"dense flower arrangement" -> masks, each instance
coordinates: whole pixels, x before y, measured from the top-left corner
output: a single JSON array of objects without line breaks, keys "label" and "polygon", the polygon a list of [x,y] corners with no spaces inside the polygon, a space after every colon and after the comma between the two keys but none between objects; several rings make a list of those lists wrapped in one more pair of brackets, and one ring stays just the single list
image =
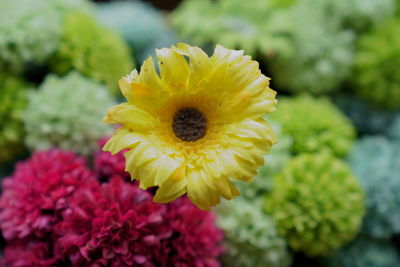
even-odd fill
[{"label": "dense flower arrangement", "polygon": [[370,137],[359,140],[349,157],[349,163],[357,176],[362,186],[366,192],[366,201],[367,213],[364,219],[363,231],[370,236],[382,238],[387,238],[396,233],[400,233],[400,227],[399,223],[400,217],[400,197],[398,193],[400,189],[400,178],[399,180],[400,166],[399,160],[400,156],[400,145],[396,150],[396,146],[383,137]]},{"label": "dense flower arrangement", "polygon": [[225,240],[226,252],[222,256],[222,261],[225,266],[256,267],[270,266],[271,267],[285,267],[290,265],[291,259],[285,239],[281,237],[276,228],[275,222],[271,216],[266,214],[262,210],[262,202],[256,200],[252,201],[242,198],[238,198],[229,202],[224,202],[217,208],[218,214],[218,224],[225,233]]},{"label": "dense flower arrangement", "polygon": [[22,112],[26,105],[26,95],[29,85],[23,82],[20,78],[5,74],[0,74],[0,163],[3,163],[12,159],[23,151],[23,140],[25,133],[21,118]]},{"label": "dense flower arrangement", "polygon": [[395,246],[388,241],[383,240],[376,240],[367,238],[359,237],[354,241],[347,245],[343,248],[333,254],[326,263],[326,266],[335,267],[339,266],[344,267],[389,267],[400,266],[400,258],[397,251]]},{"label": "dense flower arrangement", "polygon": [[107,183],[100,184],[93,172],[87,168],[85,160],[69,152],[57,150],[37,152],[27,161],[19,163],[14,174],[3,181],[3,194],[0,200],[0,227],[7,242],[3,257],[0,262],[0,266],[49,266],[173,266],[188,267],[193,266],[216,267],[220,266],[217,257],[224,251],[220,244],[223,234],[215,225],[215,216],[210,212],[200,210],[186,198],[181,198],[167,205],[152,203],[152,193],[140,189],[134,184],[125,181],[117,175],[113,175]]},{"label": "dense flower arrangement", "polygon": [[285,20],[290,21],[294,21],[293,25],[286,34],[291,38],[292,53],[283,54],[271,61],[272,77],[280,89],[285,89],[295,93],[298,92],[309,92],[315,94],[323,94],[331,92],[339,88],[344,79],[349,75],[353,61],[353,44],[354,36],[352,32],[341,28],[338,21],[325,14],[323,10],[325,4],[320,1],[298,1],[286,14]]},{"label": "dense flower arrangement", "polygon": [[394,121],[396,114],[395,112],[380,108],[376,107],[370,102],[352,95],[346,95],[342,94],[335,97],[333,101],[340,109],[352,122],[356,129],[359,134],[363,135],[367,135],[382,134],[388,131]]},{"label": "dense flower arrangement", "polygon": [[398,74],[398,67],[400,63],[400,35],[397,33],[400,26],[400,18],[390,18],[384,23],[375,27],[372,31],[367,33],[360,38],[358,50],[356,56],[355,69],[353,78],[356,89],[360,96],[364,97],[372,101],[378,105],[388,108],[400,108],[400,77]]},{"label": "dense flower arrangement", "polygon": [[113,89],[115,93],[118,86],[117,81],[134,66],[130,53],[129,48],[118,34],[98,24],[92,17],[82,13],[71,13],[66,16],[63,23],[61,42],[56,54],[52,61],[52,67],[57,73],[64,74],[72,70],[76,70],[85,75],[99,82],[105,83],[109,89]]},{"label": "dense flower arrangement", "polygon": [[172,31],[167,25],[166,21],[162,14],[146,3],[139,1],[115,1],[115,2],[100,4],[97,9],[97,18],[100,23],[118,32],[128,43],[133,49],[135,58],[140,62],[142,62],[147,58],[150,53],[153,54],[155,48],[159,48],[169,46],[175,42]]},{"label": "dense flower arrangement", "polygon": [[81,154],[88,155],[97,147],[97,141],[104,136],[110,133],[112,129],[100,121],[106,109],[113,105],[114,101],[106,88],[102,85],[96,82],[89,80],[76,72],[72,72],[66,76],[61,78],[52,75],[48,76],[44,82],[37,91],[32,92],[28,97],[28,106],[24,113],[23,118],[27,132],[26,143],[30,148],[38,150],[48,149],[54,146],[64,149],[72,150]]},{"label": "dense flower arrangement", "polygon": [[279,231],[286,239],[293,250],[301,251],[310,256],[326,255],[339,248],[354,237],[357,233],[364,214],[364,195],[357,181],[348,167],[340,160],[327,153],[303,154],[294,158],[274,180],[274,187],[270,194],[266,195],[265,207],[275,220]]},{"label": "dense flower arrangement", "polygon": [[276,137],[271,127],[263,117],[275,110],[276,100],[276,92],[269,87],[269,78],[261,73],[258,62],[254,61],[241,50],[233,50],[217,45],[212,56],[208,56],[203,50],[180,42],[177,46],[157,50],[158,74],[151,56],[144,62],[139,73],[136,69],[120,80],[121,91],[127,101],[110,109],[103,119],[105,123],[121,125],[102,149],[115,154],[125,149],[126,169],[133,179],[139,180],[141,189],[158,186],[154,201],[161,203],[170,202],[187,193],[190,200],[203,210],[219,204],[221,196],[227,199],[232,199],[240,194],[232,182],[236,180],[250,181],[264,161],[263,157],[276,142]]},{"label": "dense flower arrangement", "polygon": [[57,150],[35,153],[30,159],[17,165],[14,174],[10,177],[3,180],[3,192],[0,201],[0,226],[4,238],[8,240],[25,238],[33,236],[39,238],[43,238],[47,234],[52,232],[54,226],[60,219],[60,212],[69,205],[69,199],[75,190],[85,186],[95,180],[95,175],[85,166],[85,160],[70,153]]},{"label": "dense flower arrangement", "polygon": [[296,97],[280,99],[278,110],[271,115],[272,119],[282,126],[283,133],[287,134],[293,137],[294,141],[293,147],[293,152],[297,153],[308,152],[316,152],[326,150],[337,156],[345,156],[351,148],[355,137],[355,130],[351,123],[328,99],[322,98],[313,98],[309,96],[302,95]]},{"label": "dense flower arrangement", "polygon": [[239,48],[244,50],[253,56],[261,55],[266,56],[278,53],[288,53],[290,49],[289,40],[285,34],[290,26],[290,22],[280,13],[284,12],[268,1],[250,0],[251,1],[231,0],[219,0],[215,1],[207,0],[194,0],[190,1],[184,1],[180,7],[172,13],[172,23],[183,38],[191,40],[195,43],[200,45],[217,44],[221,44],[227,47],[235,49]]},{"label": "dense flower arrangement", "polygon": [[57,49],[62,33],[62,19],[64,14],[70,11],[78,9],[82,12],[89,12],[90,8],[86,1],[80,0],[56,0],[52,1],[42,0],[35,0],[33,4],[31,0],[2,0],[0,3],[0,70],[10,69],[14,71],[23,71],[27,64],[44,64]]}]

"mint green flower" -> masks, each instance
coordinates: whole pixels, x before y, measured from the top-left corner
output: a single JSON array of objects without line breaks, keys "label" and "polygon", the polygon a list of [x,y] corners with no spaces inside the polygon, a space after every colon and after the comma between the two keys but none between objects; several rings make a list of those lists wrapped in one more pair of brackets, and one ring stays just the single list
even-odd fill
[{"label": "mint green flower", "polygon": [[26,143],[31,149],[38,150],[44,150],[53,147],[58,147],[61,149],[70,150],[85,155],[89,155],[93,150],[98,149],[97,141],[110,134],[112,130],[109,126],[102,122],[102,118],[108,108],[114,105],[114,102],[106,87],[98,83],[88,79],[75,72],[73,72],[62,78],[57,77],[53,75],[48,76],[44,82],[37,91],[32,92],[28,97],[28,107],[24,113],[23,118],[27,132]]},{"label": "mint green flower", "polygon": [[278,232],[273,218],[262,211],[262,203],[258,202],[253,202],[243,198],[238,198],[228,202],[223,202],[217,209],[218,215],[218,226],[224,231],[225,235],[224,244],[226,248],[226,252],[222,257],[223,266],[258,267],[270,266],[271,267],[286,267],[290,265],[291,261],[291,257],[285,240]]},{"label": "mint green flower", "polygon": [[284,17],[281,13],[286,11],[276,7],[272,2],[261,0],[251,0],[247,1],[237,0],[185,0],[172,14],[172,24],[180,35],[185,39],[192,42],[197,45],[205,46],[209,44],[220,44],[229,48],[245,50],[247,54],[254,56],[260,55],[265,56],[280,53],[290,53],[291,48],[285,33],[291,22]]}]

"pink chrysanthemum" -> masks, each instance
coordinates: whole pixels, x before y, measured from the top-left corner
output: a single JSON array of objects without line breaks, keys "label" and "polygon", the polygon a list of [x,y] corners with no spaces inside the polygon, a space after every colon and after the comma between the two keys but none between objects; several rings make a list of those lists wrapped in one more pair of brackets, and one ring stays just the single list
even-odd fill
[{"label": "pink chrysanthemum", "polygon": [[125,159],[123,155],[125,151],[122,151],[113,155],[109,152],[102,151],[101,149],[109,139],[108,137],[99,141],[99,151],[95,152],[94,157],[94,166],[96,173],[97,177],[101,180],[105,181],[109,180],[112,176],[118,176],[128,180],[130,180],[130,175],[125,170]]},{"label": "pink chrysanthemum", "polygon": [[165,253],[166,258],[165,261],[170,263],[169,266],[180,267],[189,267],[193,266],[200,267],[215,267],[220,266],[219,262],[216,258],[223,252],[223,248],[219,244],[223,237],[222,231],[215,226],[215,215],[208,211],[201,210],[197,207],[185,197],[168,204],[169,208],[166,220],[168,221],[171,228],[174,232],[174,237],[164,241],[162,251],[170,251],[173,253]]},{"label": "pink chrysanthemum", "polygon": [[60,213],[68,204],[68,198],[78,189],[91,183],[96,181],[94,174],[86,167],[84,159],[72,153],[58,150],[50,150],[52,151],[37,152],[27,161],[17,164],[16,169],[13,175],[3,181],[3,193],[0,200],[0,227],[4,237],[8,240],[19,238],[24,238],[32,235],[39,238],[43,238],[46,234],[52,231],[53,227],[60,217]]},{"label": "pink chrysanthemum", "polygon": [[55,266],[56,260],[52,257],[52,253],[50,244],[45,242],[40,241],[24,240],[17,240],[11,242],[4,248],[3,255],[0,261],[0,266],[5,267],[9,266],[16,267],[50,267]]},{"label": "pink chrysanthemum", "polygon": [[[67,256],[74,266],[141,266],[145,267],[156,266],[219,266],[215,258],[221,251],[219,244],[221,233],[213,223],[213,218],[210,213],[201,211],[186,200],[170,205],[162,205],[153,203],[151,194],[138,188],[134,185],[114,176],[109,182],[94,190],[80,190],[71,199],[70,208],[64,211],[64,219],[56,228],[56,233],[61,237],[57,240],[56,255]],[[199,221],[190,222],[191,219]],[[190,228],[196,226],[200,229]],[[193,246],[191,249],[185,246]],[[187,222],[190,225],[184,226]]]}]

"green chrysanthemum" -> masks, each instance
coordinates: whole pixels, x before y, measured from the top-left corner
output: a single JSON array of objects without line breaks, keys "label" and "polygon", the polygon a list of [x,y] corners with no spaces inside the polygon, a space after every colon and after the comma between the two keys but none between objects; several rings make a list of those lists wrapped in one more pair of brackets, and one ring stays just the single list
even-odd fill
[{"label": "green chrysanthemum", "polygon": [[400,233],[400,197],[399,193],[400,189],[400,164],[399,160],[400,156],[400,146],[396,148],[391,142],[382,137],[368,137],[358,142],[349,157],[349,162],[353,170],[357,176],[362,186],[366,192],[366,199],[367,213],[363,225],[363,232],[368,235],[380,238],[387,238],[396,233]]},{"label": "green chrysanthemum", "polygon": [[292,137],[288,135],[282,134],[281,128],[278,124],[271,122],[273,128],[278,137],[278,143],[272,147],[268,155],[264,155],[264,160],[265,164],[258,170],[258,175],[254,177],[252,183],[246,183],[239,180],[236,184],[238,188],[241,193],[241,196],[251,200],[258,197],[263,196],[272,189],[272,177],[276,174],[280,172],[287,164],[291,158],[291,149],[293,142]]},{"label": "green chrysanthemum", "polygon": [[166,21],[162,14],[147,4],[139,1],[135,1],[117,2],[119,1],[98,5],[97,13],[98,21],[104,25],[117,31],[128,43],[133,49],[135,57],[138,61],[142,62],[151,54],[153,54],[154,49],[169,46],[176,42],[171,29],[167,25]]},{"label": "green chrysanthemum", "polygon": [[333,267],[389,267],[400,266],[400,259],[395,246],[387,241],[376,240],[365,238],[360,237],[351,243],[347,245],[342,249],[338,251],[326,262],[326,266]]},{"label": "green chrysanthemum", "polygon": [[284,34],[289,26],[289,21],[280,14],[285,11],[278,8],[272,3],[267,1],[259,0],[241,1],[243,0],[219,0],[215,1],[207,0],[186,0],[180,7],[173,12],[172,17],[172,22],[175,27],[182,37],[201,45],[214,44],[221,44],[227,47],[237,49],[243,49],[248,53],[255,56],[259,53],[265,56],[269,54],[282,53],[280,52],[289,53],[290,47],[287,36]]},{"label": "green chrysanthemum", "polygon": [[[361,134],[373,135],[374,134],[381,134],[388,130],[389,126],[392,125],[395,115],[395,113],[390,111],[373,106],[370,102],[351,95],[340,95],[334,98],[334,102],[352,122],[357,129],[357,132]],[[400,124],[399,126],[399,133],[400,131]]]},{"label": "green chrysanthemum", "polygon": [[21,114],[26,105],[27,85],[19,79],[5,74],[0,74],[0,162],[8,161],[23,151],[23,139],[25,134],[23,124],[21,120]]},{"label": "green chrysanthemum", "polygon": [[388,108],[400,108],[400,77],[399,73],[400,61],[400,33],[399,35],[400,22],[400,18],[391,18],[360,38],[358,51],[356,55],[356,61],[353,81],[359,95],[372,101],[378,105]]},{"label": "green chrysanthemum", "polygon": [[97,149],[97,141],[101,138],[111,133],[110,127],[101,121],[103,115],[114,103],[109,93],[105,87],[84,77],[77,73],[71,73],[63,78],[52,76],[47,77],[44,83],[40,86],[40,90],[31,93],[28,97],[28,106],[23,117],[27,132],[26,143],[31,149],[41,150],[50,148],[54,146],[63,149],[71,150],[87,156],[93,149]]},{"label": "green chrysanthemum", "polygon": [[291,257],[288,251],[286,242],[279,234],[277,230],[273,219],[262,211],[262,203],[255,202],[253,203],[242,198],[238,198],[229,202],[226,202],[217,208],[218,214],[218,224],[225,233],[225,242],[226,252],[222,257],[223,266],[258,267],[268,266],[273,267],[282,267],[289,266],[291,261]]},{"label": "green chrysanthemum", "polygon": [[355,135],[355,130],[351,123],[328,99],[322,98],[318,99],[303,95],[297,97],[279,99],[277,111],[270,116],[276,122],[281,124],[284,133],[292,136],[294,140],[293,149],[293,153],[312,152],[316,152],[326,150],[339,157],[344,156],[348,153],[351,148]]},{"label": "green chrysanthemum", "polygon": [[72,13],[65,17],[63,30],[63,34],[60,46],[53,61],[53,67],[57,73],[64,74],[73,69],[78,71],[94,80],[104,83],[116,93],[118,86],[118,80],[133,67],[133,63],[128,46],[124,42],[119,35],[97,24],[95,20],[91,17],[80,13]]},{"label": "green chrysanthemum", "polygon": [[357,181],[347,166],[340,160],[327,153],[303,154],[294,158],[287,166],[274,180],[274,189],[267,195],[265,205],[266,211],[272,215],[276,222],[280,233],[284,235],[291,247],[296,251],[302,251],[309,256],[326,255],[348,242],[357,234],[364,212],[364,195]]},{"label": "green chrysanthemum", "polygon": [[0,0],[0,69],[11,69],[14,71],[22,71],[26,64],[43,64],[56,50],[59,44],[62,30],[62,17],[64,13],[78,8],[85,11],[89,10],[88,4],[82,0],[56,0],[52,1],[44,0]]},{"label": "green chrysanthemum", "polygon": [[353,61],[353,43],[354,37],[352,32],[348,30],[343,30],[340,26],[340,20],[334,19],[326,15],[323,11],[325,7],[324,3],[320,1],[299,1],[286,14],[285,20],[295,22],[286,34],[290,37],[293,53],[283,54],[271,62],[272,78],[277,84],[279,88],[295,92],[310,92],[317,95],[331,92],[339,88],[342,81],[349,75]]}]

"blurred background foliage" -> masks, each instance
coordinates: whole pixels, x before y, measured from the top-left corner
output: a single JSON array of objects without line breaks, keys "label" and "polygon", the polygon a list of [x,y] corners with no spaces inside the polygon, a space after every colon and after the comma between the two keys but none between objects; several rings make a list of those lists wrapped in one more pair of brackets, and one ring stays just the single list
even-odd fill
[{"label": "blurred background foliage", "polygon": [[160,48],[182,41],[199,46],[210,53],[217,43],[233,49],[242,49],[259,62],[262,72],[272,78],[271,87],[278,92],[278,110],[266,118],[273,126],[279,137],[279,143],[273,147],[252,183],[237,183],[242,195],[237,199],[224,203],[216,209],[219,227],[225,231],[225,253],[221,258],[221,266],[234,267],[260,266],[283,267],[289,266],[382,267],[399,266],[400,204],[400,0],[153,0],[149,1],[133,0],[98,1],[80,0],[0,0],[0,177],[9,176],[15,163],[37,150],[55,147],[75,151],[89,159],[98,148],[98,142],[113,130],[101,122],[104,112],[122,97],[118,92],[118,80]]}]

